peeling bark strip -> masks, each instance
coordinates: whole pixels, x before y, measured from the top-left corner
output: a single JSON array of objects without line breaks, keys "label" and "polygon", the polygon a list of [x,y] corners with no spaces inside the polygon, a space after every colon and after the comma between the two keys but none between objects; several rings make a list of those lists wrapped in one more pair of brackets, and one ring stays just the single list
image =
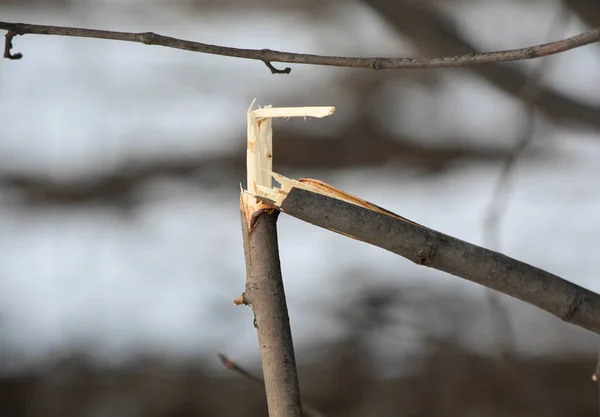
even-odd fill
[{"label": "peeling bark strip", "polygon": [[278,251],[277,230],[276,224],[279,211],[263,203],[260,199],[263,189],[270,190],[272,186],[272,169],[273,157],[271,120],[275,117],[323,117],[332,114],[335,109],[331,107],[274,108],[269,106],[262,109],[253,110],[254,101],[247,113],[248,123],[247,154],[247,191],[242,189],[240,196],[240,204],[242,231],[247,273],[245,294],[235,299],[234,304],[248,304],[254,312],[254,322],[258,334],[268,407],[270,417],[300,417],[302,413],[301,401],[293,345]]},{"label": "peeling bark strip", "polygon": [[[273,177],[283,186],[264,192],[263,202],[292,216],[312,224],[379,247],[404,257],[417,264],[427,266],[471,281],[529,303],[549,312],[562,320],[600,334],[600,295],[540,269],[498,253],[441,233],[413,222],[358,198],[345,193],[317,180],[292,180],[272,172]],[[322,185],[314,186],[315,181]]]}]

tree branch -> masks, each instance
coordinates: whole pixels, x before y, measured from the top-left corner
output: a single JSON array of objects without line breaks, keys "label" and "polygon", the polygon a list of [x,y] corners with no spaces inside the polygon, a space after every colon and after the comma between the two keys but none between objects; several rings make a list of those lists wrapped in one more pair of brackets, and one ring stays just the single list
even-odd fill
[{"label": "tree branch", "polygon": [[295,117],[325,117],[335,112],[335,107],[274,108],[270,105],[253,111],[254,100],[247,112],[247,138],[246,161],[247,190],[240,190],[240,207],[244,249],[246,264],[246,290],[240,299],[233,300],[235,305],[242,303],[250,306],[254,314],[254,324],[257,330],[269,413],[269,417],[300,417],[302,413],[301,397],[299,388],[292,337],[280,264],[276,224],[279,211],[265,206],[255,197],[261,188],[269,189],[272,185],[271,171],[273,160],[273,138],[272,119],[278,117],[284,118]]},{"label": "tree branch", "polygon": [[579,286],[547,272],[501,254],[458,239],[420,225],[358,198],[351,196],[317,180],[291,180],[277,174],[273,174],[282,187],[261,198],[263,202],[290,215],[315,225],[379,247],[406,258],[415,263],[443,271],[503,293],[543,309],[563,320],[600,334],[600,296]]},{"label": "tree branch", "polygon": [[[430,55],[463,54],[476,54],[480,52],[474,43],[462,37],[454,22],[435,7],[436,2],[394,1],[381,0],[362,0],[381,16],[384,21],[392,26],[397,33],[407,36],[414,42],[422,53]],[[536,104],[544,113],[554,121],[562,124],[567,123],[587,124],[596,128],[600,128],[599,107],[592,104],[582,102],[546,84],[540,91]],[[496,87],[520,99],[520,95],[523,87],[527,83],[528,75],[513,65],[494,65],[492,66],[471,66],[466,69],[478,75]],[[574,0],[579,3],[591,3],[586,1]]]},{"label": "tree branch", "polygon": [[255,212],[251,224],[248,224],[247,212],[244,207],[245,203],[241,199],[241,220],[247,272],[246,290],[243,296],[243,302],[251,307],[254,314],[254,322],[258,334],[268,407],[270,417],[301,417],[302,408],[291,332],[279,257],[276,222],[279,212]]},{"label": "tree branch", "polygon": [[35,34],[93,38],[133,42],[185,50],[202,53],[248,59],[259,60],[266,64],[273,73],[289,73],[291,68],[280,70],[272,66],[271,62],[275,62],[370,69],[376,70],[391,69],[414,69],[469,66],[488,63],[524,60],[555,54],[600,41],[600,28],[596,28],[575,36],[558,41],[519,49],[441,57],[419,58],[388,58],[380,57],[366,58],[311,55],[277,51],[266,49],[246,49],[220,46],[184,40],[161,35],[151,32],[134,33],[67,27],[4,22],[0,22],[0,29],[8,30],[11,36],[6,36],[5,55],[18,60],[22,55],[12,54],[10,42],[15,35]]},{"label": "tree branch", "polygon": [[[411,137],[381,132],[370,120],[356,119],[356,121],[334,132],[309,134],[297,131],[292,128],[282,128],[277,141],[277,163],[280,170],[305,169],[328,171],[338,169],[387,165],[393,164],[399,167],[414,167],[428,174],[438,174],[452,168],[457,162],[466,163],[473,162],[494,163],[508,158],[508,150],[490,145],[483,148],[461,145],[466,140],[458,137],[450,136],[437,140],[440,145],[428,145],[429,140],[420,141]],[[154,180],[164,178],[194,178],[195,185],[215,186],[215,176],[226,181],[232,178],[240,178],[244,173],[245,160],[238,150],[217,155],[191,155],[184,157],[173,157],[155,158],[151,160],[129,159],[107,172],[91,178],[81,178],[77,175],[72,178],[55,181],[52,176],[0,169],[0,191],[16,191],[20,204],[33,206],[46,205],[74,205],[96,202],[127,207],[136,202],[136,193],[146,184]],[[529,157],[536,159],[548,156],[541,151]]]},{"label": "tree branch", "polygon": [[[228,357],[222,354],[218,354],[219,359],[227,369],[231,370],[263,387],[264,387],[264,382],[261,378],[256,376],[245,369],[239,365],[234,361]],[[305,402],[303,402],[302,407],[302,415],[306,417],[324,417],[326,416],[315,408],[309,405]]]}]

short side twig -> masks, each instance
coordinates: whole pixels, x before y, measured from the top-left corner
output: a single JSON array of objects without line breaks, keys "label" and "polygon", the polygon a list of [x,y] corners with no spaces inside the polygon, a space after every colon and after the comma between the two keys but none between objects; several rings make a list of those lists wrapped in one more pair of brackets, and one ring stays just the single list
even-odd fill
[{"label": "short side twig", "polygon": [[12,42],[13,38],[18,34],[9,30],[5,36],[4,58],[6,58],[12,60],[18,60],[22,58],[24,56],[20,53],[12,53],[12,49],[13,45]]},{"label": "short side twig", "polygon": [[292,70],[288,67],[280,71],[270,63],[275,62],[356,68],[366,68],[375,70],[392,69],[413,69],[467,66],[481,64],[531,59],[555,54],[600,41],[600,28],[595,28],[575,36],[554,42],[517,49],[480,53],[474,53],[455,56],[422,58],[353,57],[327,56],[286,52],[264,49],[248,49],[220,46],[184,40],[157,34],[152,32],[134,33],[56,26],[38,25],[21,23],[0,22],[0,29],[7,30],[19,35],[30,34],[53,35],[76,37],[83,37],[141,43],[210,54],[263,61],[273,74],[287,74]]},{"label": "short side twig", "polygon": [[279,189],[273,189],[269,196],[261,199],[266,203],[296,218],[341,234],[382,248],[406,258],[417,264],[437,269],[482,285],[538,307],[565,321],[600,334],[600,296],[586,289],[540,269],[506,256],[425,227],[330,187],[324,190],[274,174],[283,187]]},{"label": "short side twig", "polygon": [[240,366],[234,361],[228,357],[223,354],[217,354],[220,360],[227,369],[231,370],[252,381],[264,387],[264,381],[260,378],[254,375]]},{"label": "short side twig", "polygon": [[[218,354],[218,356],[221,361],[226,368],[237,373],[242,376],[264,387],[264,381],[259,377],[253,374],[242,367],[234,361],[228,357],[222,354]],[[325,417],[323,413],[311,406],[304,401],[302,407],[302,412],[303,416],[308,417]]]}]

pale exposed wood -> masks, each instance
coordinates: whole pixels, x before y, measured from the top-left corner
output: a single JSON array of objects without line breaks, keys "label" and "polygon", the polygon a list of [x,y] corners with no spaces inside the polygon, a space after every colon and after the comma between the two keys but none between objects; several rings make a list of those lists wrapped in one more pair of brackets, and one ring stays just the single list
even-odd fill
[{"label": "pale exposed wood", "polygon": [[251,307],[254,313],[254,322],[257,329],[265,384],[268,408],[270,417],[301,417],[302,410],[292,337],[278,252],[277,233],[276,223],[279,211],[267,206],[258,198],[264,190],[272,190],[273,138],[272,117],[324,117],[334,113],[334,107],[273,108],[269,106],[254,110],[254,100],[247,112],[248,129],[247,134],[247,190],[241,190],[240,205],[243,240],[247,271],[246,290],[241,299],[236,299],[235,303],[243,302]]}]

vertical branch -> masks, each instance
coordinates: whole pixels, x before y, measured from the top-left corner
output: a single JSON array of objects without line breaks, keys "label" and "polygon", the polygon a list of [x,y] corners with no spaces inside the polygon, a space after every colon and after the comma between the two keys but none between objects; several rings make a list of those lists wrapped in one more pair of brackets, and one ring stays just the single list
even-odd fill
[{"label": "vertical branch", "polygon": [[323,117],[334,113],[333,107],[279,108],[266,107],[261,109],[253,110],[254,101],[248,110],[247,155],[247,191],[242,190],[240,197],[241,222],[246,265],[246,290],[241,301],[252,308],[254,315],[254,324],[257,330],[269,413],[269,417],[301,417],[302,410],[292,337],[279,258],[277,231],[276,225],[279,211],[265,205],[257,197],[272,186],[272,163],[273,159],[272,136],[272,117]]},{"label": "vertical branch", "polygon": [[276,223],[279,211],[262,211],[251,218],[251,228],[242,207],[242,226],[247,275],[244,302],[250,306],[254,313],[254,323],[258,334],[268,407],[270,417],[301,417],[301,403],[293,344],[279,259]]}]

